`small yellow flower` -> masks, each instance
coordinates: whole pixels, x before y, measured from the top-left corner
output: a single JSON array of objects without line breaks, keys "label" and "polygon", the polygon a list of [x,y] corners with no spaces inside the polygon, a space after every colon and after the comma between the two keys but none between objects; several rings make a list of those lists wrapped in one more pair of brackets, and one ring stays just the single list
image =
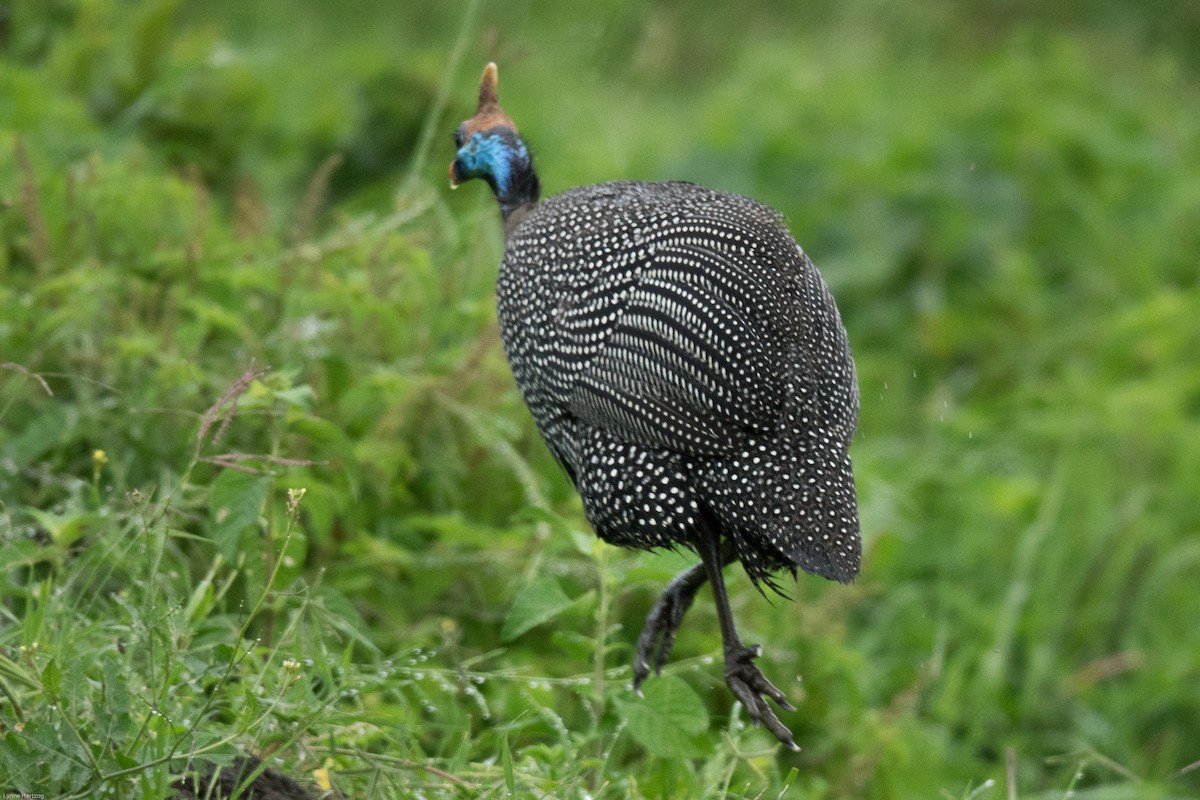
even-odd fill
[{"label": "small yellow flower", "polygon": [[108,458],[106,452],[101,449],[96,449],[93,454],[93,463],[96,468],[100,467],[108,463]]}]

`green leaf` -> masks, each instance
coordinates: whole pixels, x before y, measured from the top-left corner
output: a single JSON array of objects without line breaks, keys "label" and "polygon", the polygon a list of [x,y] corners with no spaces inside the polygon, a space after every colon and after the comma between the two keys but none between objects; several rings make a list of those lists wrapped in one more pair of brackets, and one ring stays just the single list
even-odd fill
[{"label": "green leaf", "polygon": [[278,549],[274,557],[280,561],[280,568],[276,578],[276,587],[286,587],[301,573],[308,549],[308,542],[303,528],[297,524],[291,528],[290,533],[285,530],[277,530],[275,538],[275,544]]},{"label": "green leaf", "polygon": [[213,523],[211,535],[223,557],[230,562],[236,561],[239,547],[239,534],[251,525],[257,524],[267,492],[268,480],[266,476],[253,475],[232,470],[226,470],[219,475],[211,487],[209,497],[210,516]]},{"label": "green leaf", "polygon": [[302,385],[276,391],[273,396],[290,406],[306,410],[312,407],[315,401],[315,394],[312,388],[307,385]]},{"label": "green leaf", "polygon": [[72,705],[84,697],[90,688],[83,669],[83,663],[78,659],[67,658],[65,662],[65,666],[62,670],[61,692],[65,704]]},{"label": "green leaf", "polygon": [[103,675],[102,686],[105,707],[110,713],[115,715],[128,712],[132,702],[128,689],[125,676],[120,673],[120,664],[114,656],[104,659],[102,670]]},{"label": "green leaf", "polygon": [[64,757],[66,753],[56,748],[53,757],[49,759],[48,774],[52,781],[57,782],[62,782],[66,775],[71,765],[70,759]]},{"label": "green leaf", "polygon": [[43,751],[32,746],[28,737],[17,735],[10,731],[0,738],[0,773],[7,772],[8,775],[35,774],[44,762]]},{"label": "green leaf", "polygon": [[75,408],[55,405],[50,407],[25,425],[21,432],[6,443],[3,449],[3,455],[21,466],[30,464],[54,448],[63,444],[69,439],[77,421],[78,413]]},{"label": "green leaf", "polygon": [[325,419],[312,415],[302,415],[293,411],[289,413],[289,428],[304,435],[319,446],[315,457],[321,460],[329,460],[330,455],[336,456],[336,465],[347,482],[349,491],[353,497],[357,497],[363,480],[362,469],[355,450],[355,442],[346,434],[344,429]]},{"label": "green leaf", "polygon": [[8,540],[0,549],[0,573],[22,567],[33,565],[49,558],[49,554],[44,546],[31,541],[14,541]]},{"label": "green leaf", "polygon": [[62,685],[62,673],[55,659],[52,658],[47,664],[42,673],[41,678],[43,688],[48,698],[52,701],[56,701],[60,693]]},{"label": "green leaf", "polygon": [[532,628],[553,618],[572,604],[573,600],[567,596],[555,579],[547,577],[539,579],[521,589],[518,593],[505,619],[501,633],[501,640],[506,642],[514,639]]},{"label": "green leaf", "polygon": [[648,751],[663,758],[696,757],[703,754],[704,749],[696,737],[708,729],[709,722],[708,713],[701,699],[687,683],[678,677],[667,675],[652,679],[645,684],[643,699],[637,701],[617,700],[618,711],[626,723],[629,734]]},{"label": "green leaf", "polygon": [[312,591],[314,605],[320,612],[325,622],[345,635],[351,637],[371,651],[377,648],[367,634],[368,626],[353,603],[341,592],[331,586],[319,586]]},{"label": "green leaf", "polygon": [[505,732],[502,738],[501,745],[501,755],[506,787],[510,796],[515,795],[515,775],[512,755],[507,732]]}]

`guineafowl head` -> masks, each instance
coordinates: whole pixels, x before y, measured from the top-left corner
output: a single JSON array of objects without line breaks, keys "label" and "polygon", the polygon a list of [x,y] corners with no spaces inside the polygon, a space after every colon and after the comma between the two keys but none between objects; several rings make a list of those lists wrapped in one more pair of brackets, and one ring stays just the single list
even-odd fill
[{"label": "guineafowl head", "polygon": [[537,202],[540,187],[531,156],[514,123],[498,104],[498,71],[495,63],[489,63],[484,70],[481,80],[477,110],[474,116],[461,124],[455,132],[456,157],[449,170],[452,189],[471,178],[481,178],[488,183],[500,204],[503,218],[507,224],[512,214]]}]

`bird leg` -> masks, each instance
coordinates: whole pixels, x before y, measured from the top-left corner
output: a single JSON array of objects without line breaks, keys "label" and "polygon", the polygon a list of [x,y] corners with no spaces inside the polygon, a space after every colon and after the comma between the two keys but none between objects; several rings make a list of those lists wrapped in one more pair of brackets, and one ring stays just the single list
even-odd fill
[{"label": "bird leg", "polygon": [[666,587],[648,614],[641,634],[638,640],[633,672],[633,690],[641,695],[640,685],[652,670],[659,674],[668,657],[684,615],[693,602],[697,591],[708,578],[704,564],[696,564],[675,576]]},{"label": "bird leg", "polygon": [[[637,644],[633,673],[633,689],[640,695],[640,686],[652,670],[658,675],[666,662],[674,643],[685,612],[690,608],[699,589],[708,578],[705,566],[701,562],[679,573],[669,582],[648,614]],[[732,544],[727,543],[721,555],[723,564],[729,564],[737,559]]]},{"label": "bird leg", "polygon": [[762,724],[784,745],[795,751],[799,750],[790,731],[778,718],[766,701],[767,696],[786,711],[795,710],[781,691],[769,682],[752,660],[762,653],[760,646],[747,647],[742,643],[736,630],[723,579],[723,563],[718,533],[710,526],[705,526],[698,538],[697,549],[712,587],[723,641],[726,682],[737,699],[743,704],[753,725]]}]

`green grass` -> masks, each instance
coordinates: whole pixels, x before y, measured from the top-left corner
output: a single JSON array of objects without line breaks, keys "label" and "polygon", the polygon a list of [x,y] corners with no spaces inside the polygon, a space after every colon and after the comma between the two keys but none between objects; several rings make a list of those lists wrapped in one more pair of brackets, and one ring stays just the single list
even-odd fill
[{"label": "green grass", "polygon": [[[346,797],[1165,798],[1200,794],[1200,596],[1194,589],[1200,565],[1200,264],[1200,52],[1188,6],[897,3],[743,4],[703,8],[515,3],[405,8],[363,0],[347,15],[321,5],[55,0],[0,6],[0,336],[0,789],[67,797],[161,798],[192,756],[223,762],[250,751],[313,783],[325,772]],[[479,67],[498,60],[505,106],[531,141],[548,191],[613,178],[686,178],[754,196],[779,208],[836,293],[855,351],[864,402],[855,458],[866,548],[863,578],[849,587],[801,577],[793,601],[766,602],[732,569],[732,601],[746,640],[764,642],[763,668],[793,698],[797,755],[748,725],[721,682],[717,621],[705,594],[689,614],[669,668],[638,700],[628,688],[633,645],[650,602],[687,557],[623,552],[598,543],[522,405],[502,356],[491,297],[502,243],[493,202],[479,186],[445,190],[451,130],[470,111]]]}]

